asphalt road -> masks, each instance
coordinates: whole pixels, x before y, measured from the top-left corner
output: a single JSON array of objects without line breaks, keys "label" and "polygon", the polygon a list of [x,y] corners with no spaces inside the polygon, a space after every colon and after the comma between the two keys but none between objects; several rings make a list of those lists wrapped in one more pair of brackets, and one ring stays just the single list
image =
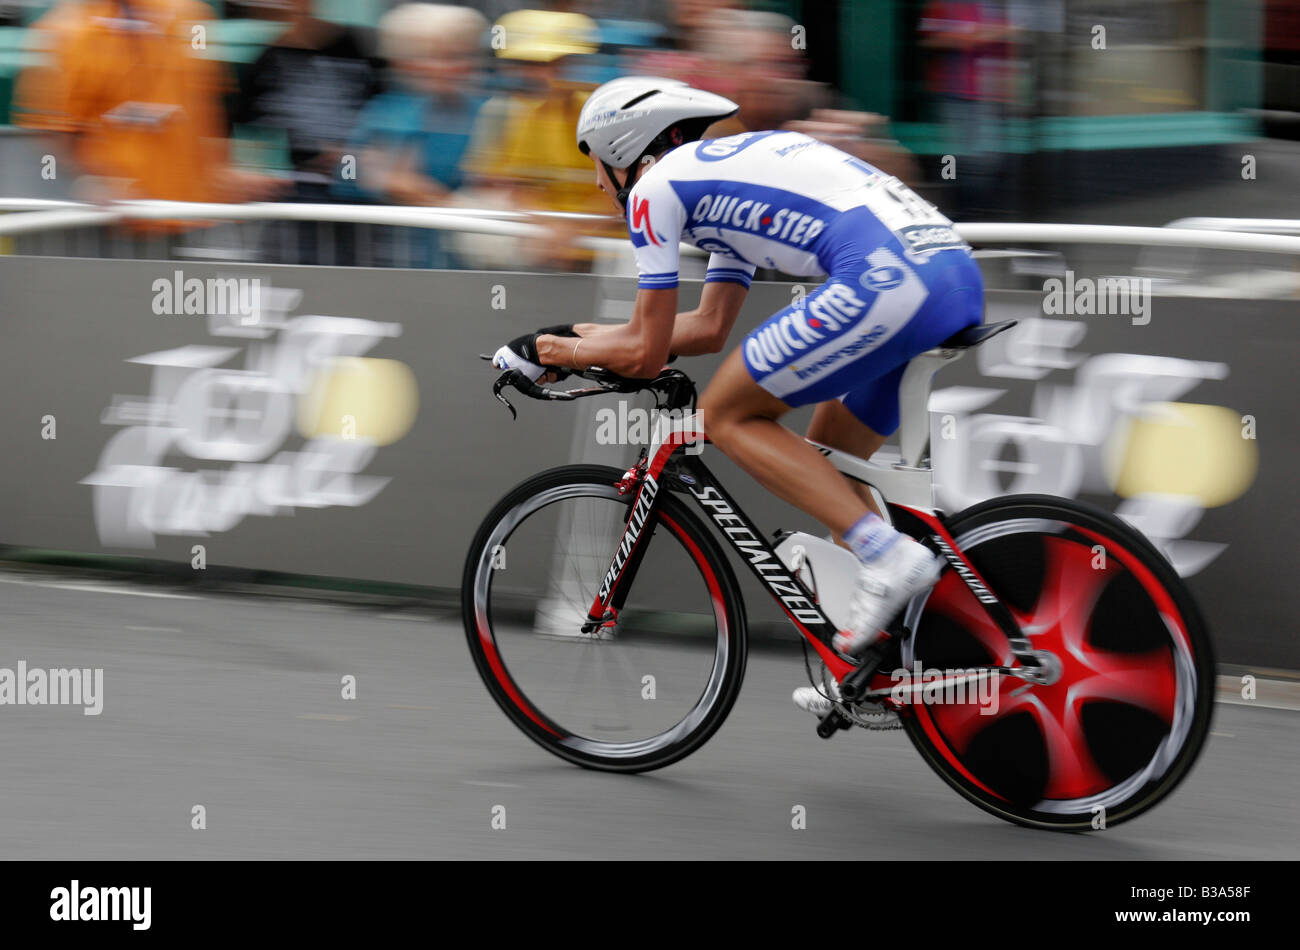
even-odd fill
[{"label": "asphalt road", "polygon": [[[902,733],[843,733],[830,743],[815,738],[812,718],[792,707],[788,694],[803,678],[797,656],[769,648],[752,652],[744,692],[726,725],[703,749],[677,766],[638,777],[587,772],[552,758],[517,732],[491,701],[474,673],[457,617],[236,594],[211,594],[47,575],[0,572],[0,667],[103,667],[103,712],[86,717],[79,707],[0,705],[0,836],[8,859],[738,858],[867,859],[900,858],[1199,859],[1300,857],[1300,745],[1295,741],[1300,712],[1220,703],[1207,748],[1192,774],[1172,797],[1148,815],[1105,832],[1068,836],[1016,828],[987,815],[956,796],[927,768]],[[357,698],[340,698],[344,675],[356,676]],[[806,807],[806,830],[790,827],[795,805]],[[195,805],[205,809],[206,829],[191,828]],[[505,807],[505,829],[491,827],[496,805]]]}]

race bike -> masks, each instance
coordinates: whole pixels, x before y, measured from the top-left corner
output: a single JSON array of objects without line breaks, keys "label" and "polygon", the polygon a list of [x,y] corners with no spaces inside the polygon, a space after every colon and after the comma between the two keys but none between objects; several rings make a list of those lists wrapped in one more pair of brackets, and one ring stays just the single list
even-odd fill
[{"label": "race bike", "polygon": [[515,412],[503,393],[508,387],[538,400],[567,401],[609,394],[650,394],[661,417],[652,441],[629,469],[572,464],[535,474],[515,487],[488,513],[469,549],[462,580],[462,613],[470,651],[488,691],[513,723],[550,753],[587,768],[636,773],[671,765],[697,750],[723,724],[742,686],[748,647],[747,613],[725,547],[752,571],[802,637],[809,679],[831,703],[815,730],[825,739],[849,728],[902,728],[928,764],[959,794],[999,818],[1035,828],[1074,831],[1104,828],[1135,817],[1165,798],[1187,774],[1203,746],[1211,718],[1215,669],[1211,643],[1194,599],[1166,559],[1135,529],[1108,512],[1046,494],[996,497],[951,515],[935,510],[929,453],[929,387],[935,371],[1015,322],[968,327],[908,364],[900,387],[899,451],[865,460],[813,443],[843,475],[870,487],[894,526],[943,557],[938,583],[909,602],[862,657],[843,657],[830,644],[846,622],[857,565],[852,553],[824,538],[781,530],[769,541],[704,462],[694,383],[670,367],[653,379],[628,379],[598,368],[574,372],[592,385],[568,390],[540,386],[513,370],[498,377],[493,394]]}]

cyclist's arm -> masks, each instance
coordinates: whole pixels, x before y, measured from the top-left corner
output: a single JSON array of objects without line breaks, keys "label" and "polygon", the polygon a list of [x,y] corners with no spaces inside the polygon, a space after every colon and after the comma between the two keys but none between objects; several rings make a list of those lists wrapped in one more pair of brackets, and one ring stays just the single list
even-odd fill
[{"label": "cyclist's arm", "polygon": [[699,306],[694,310],[678,316],[672,339],[672,353],[679,355],[695,355],[720,352],[724,347],[746,297],[756,268],[735,258],[715,252],[710,256]]},{"label": "cyclist's arm", "polygon": [[[705,354],[721,352],[737,319],[748,291],[744,285],[729,283],[706,283],[697,309],[676,314],[671,340],[670,354],[680,356]],[[579,323],[574,325],[574,332],[585,339],[624,328],[626,324]],[[579,354],[585,357],[589,347],[584,343]]]},{"label": "cyclist's arm", "polygon": [[686,217],[685,208],[665,179],[642,178],[633,189],[628,206],[628,227],[639,271],[639,286],[632,321],[616,327],[587,324],[574,327],[583,342],[544,336],[537,339],[538,355],[546,365],[581,368],[596,365],[626,376],[646,378],[656,375],[671,354],[691,355],[721,351],[737,318],[755,269],[733,254],[715,252],[710,256],[699,306],[680,315],[676,312],[680,237]]},{"label": "cyclist's arm", "polygon": [[[631,321],[627,324],[608,327],[593,335],[582,337],[580,349],[576,339],[545,335],[537,338],[538,356],[544,365],[581,368],[596,365],[624,376],[643,378],[655,377],[669,358],[676,316],[677,290],[676,286],[669,288],[643,288],[639,290]],[[574,354],[575,347],[579,349],[576,360]]]},{"label": "cyclist's arm", "polygon": [[721,352],[736,321],[748,292],[748,288],[733,282],[705,284],[699,305],[696,309],[678,315],[674,326],[671,345],[671,354],[687,356]]},{"label": "cyclist's arm", "polygon": [[[671,342],[670,352],[674,355],[695,355],[720,352],[724,347],[745,299],[755,270],[754,266],[728,254],[715,252],[709,258],[700,304],[693,310],[676,315]],[[611,324],[576,324],[573,331],[584,337],[609,331]]]}]

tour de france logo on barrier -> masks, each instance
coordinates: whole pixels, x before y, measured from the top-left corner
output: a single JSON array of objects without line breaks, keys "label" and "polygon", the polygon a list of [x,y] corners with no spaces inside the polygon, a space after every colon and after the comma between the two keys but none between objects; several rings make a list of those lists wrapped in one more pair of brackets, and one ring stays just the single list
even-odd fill
[{"label": "tour de france logo on barrier", "polygon": [[[1082,494],[1118,497],[1115,513],[1142,531],[1167,557],[1181,576],[1194,575],[1214,561],[1228,546],[1223,542],[1190,538],[1205,510],[1229,504],[1244,495],[1255,480],[1260,462],[1252,418],[1227,407],[1187,400],[1192,390],[1228,377],[1227,363],[1128,353],[1075,353],[1088,328],[1083,322],[1020,316],[1020,325],[981,347],[976,354],[981,376],[992,384],[1001,379],[1033,382],[1030,416],[980,412],[1006,395],[1006,388],[959,386],[936,389],[930,403],[936,502],[946,510],[957,511],[997,495],[1039,493],[1075,498]],[[1063,370],[1074,374],[1066,381],[1057,376]]]},{"label": "tour de france logo on barrier", "polygon": [[[99,538],[107,546],[153,548],[157,535],[200,536],[229,531],[249,516],[291,515],[300,509],[365,505],[383,490],[390,478],[363,473],[381,447],[397,442],[411,429],[419,406],[415,375],[404,362],[365,356],[382,341],[401,335],[401,324],[323,315],[289,316],[301,299],[301,291],[258,284],[254,307],[221,306],[201,312],[211,338],[225,345],[197,344],[131,357],[127,362],[152,368],[148,396],[115,396],[101,418],[104,424],[123,427],[107,441],[95,470],[81,482],[93,487],[94,515]],[[171,298],[155,281],[155,312]]]}]

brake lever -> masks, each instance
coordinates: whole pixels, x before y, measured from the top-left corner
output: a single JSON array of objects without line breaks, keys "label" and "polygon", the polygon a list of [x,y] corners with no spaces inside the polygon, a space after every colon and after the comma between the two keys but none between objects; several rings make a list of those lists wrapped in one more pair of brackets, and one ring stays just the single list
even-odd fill
[{"label": "brake lever", "polygon": [[517,420],[517,412],[513,405],[502,395],[502,391],[507,385],[512,385],[514,381],[511,377],[516,377],[519,375],[517,370],[509,370],[501,375],[493,384],[493,394],[510,412],[513,420]]},{"label": "brake lever", "polygon": [[502,394],[502,390],[509,386],[532,398],[549,401],[570,401],[580,397],[609,391],[607,387],[600,386],[574,390],[554,390],[540,386],[517,370],[506,370],[493,385],[493,395],[510,410],[513,419],[517,419],[517,413],[514,407]]}]

